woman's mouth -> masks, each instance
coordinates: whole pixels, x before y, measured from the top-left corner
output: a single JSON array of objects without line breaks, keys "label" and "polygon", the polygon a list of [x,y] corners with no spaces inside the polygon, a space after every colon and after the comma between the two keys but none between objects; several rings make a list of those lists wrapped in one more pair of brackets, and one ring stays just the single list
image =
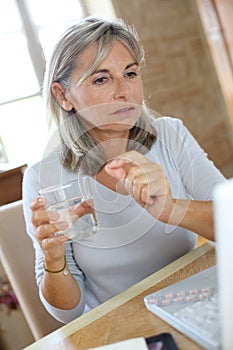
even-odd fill
[{"label": "woman's mouth", "polygon": [[129,106],[131,107],[126,107],[119,109],[112,113],[110,114],[115,115],[120,115],[124,116],[122,115],[127,115],[131,113],[131,112],[135,110],[135,107],[133,106]]}]

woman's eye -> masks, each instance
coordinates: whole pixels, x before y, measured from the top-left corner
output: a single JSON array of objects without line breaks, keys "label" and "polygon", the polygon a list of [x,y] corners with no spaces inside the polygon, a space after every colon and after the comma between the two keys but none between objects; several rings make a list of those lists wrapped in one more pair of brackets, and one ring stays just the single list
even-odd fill
[{"label": "woman's eye", "polygon": [[96,79],[95,79],[93,83],[95,84],[93,85],[102,85],[109,80],[108,79],[107,77],[100,77]]},{"label": "woman's eye", "polygon": [[125,75],[126,77],[131,79],[137,77],[138,75],[138,73],[134,71],[129,71],[131,72],[127,72]]}]

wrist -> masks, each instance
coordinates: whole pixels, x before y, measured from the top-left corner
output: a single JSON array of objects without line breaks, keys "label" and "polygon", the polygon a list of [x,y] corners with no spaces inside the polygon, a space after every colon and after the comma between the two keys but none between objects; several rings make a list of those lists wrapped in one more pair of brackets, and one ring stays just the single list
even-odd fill
[{"label": "wrist", "polygon": [[167,222],[169,225],[178,226],[182,226],[182,223],[184,219],[187,214],[189,209],[189,205],[191,200],[185,200],[173,199],[173,207]]},{"label": "wrist", "polygon": [[66,265],[66,259],[65,255],[62,256],[56,259],[52,259],[45,257],[44,258],[44,266],[46,272],[46,270],[55,271],[62,270]]}]

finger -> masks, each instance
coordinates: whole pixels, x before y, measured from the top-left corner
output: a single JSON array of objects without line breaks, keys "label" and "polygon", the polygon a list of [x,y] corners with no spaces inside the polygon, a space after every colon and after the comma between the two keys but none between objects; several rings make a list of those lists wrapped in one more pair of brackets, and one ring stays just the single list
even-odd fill
[{"label": "finger", "polygon": [[[138,163],[140,162],[135,163],[131,160],[125,159],[116,159],[111,162],[107,163],[105,167],[105,171],[110,175],[115,178],[119,181],[125,180],[128,176],[129,172],[135,172],[136,173],[138,167],[138,172],[140,172],[140,167],[147,162],[149,162],[148,160],[144,161],[143,159],[144,163]],[[112,163],[113,161],[113,165],[112,167]]]},{"label": "finger", "polygon": [[151,193],[150,193],[149,189],[149,185],[145,185],[141,188],[140,199],[144,206],[149,206],[154,204],[154,199],[155,201],[156,195]]},{"label": "finger", "polygon": [[133,197],[139,204],[144,206],[147,202],[148,205],[149,201],[151,204],[150,197],[151,195],[149,190],[152,184],[150,180],[148,178],[147,174],[141,174],[141,175],[135,178],[132,183],[132,188],[131,192]]},{"label": "finger", "polygon": [[127,177],[128,181],[132,183],[134,182],[138,182],[145,183],[149,181],[149,176],[151,177],[155,177],[156,175],[156,165],[148,161],[148,163],[131,166],[128,170]]},{"label": "finger", "polygon": [[133,197],[140,203],[148,204],[152,203],[151,197],[158,195],[159,192],[164,192],[164,188],[165,178],[163,174],[155,166],[151,167],[149,163],[145,166],[141,167],[137,167],[137,169],[132,168],[129,172],[127,177],[128,183],[128,190]]},{"label": "finger", "polygon": [[64,235],[58,235],[56,236],[51,236],[42,240],[41,243],[41,247],[43,250],[47,250],[47,251],[57,247],[65,243],[69,238],[68,236]]},{"label": "finger", "polygon": [[128,151],[130,152],[126,152],[115,158],[107,163],[107,166],[112,169],[120,167],[125,164],[133,163],[136,164],[142,164],[148,162],[148,159],[143,155],[136,151]]},{"label": "finger", "polygon": [[31,218],[31,220],[34,226],[36,227],[44,223],[47,223],[51,221],[57,221],[59,218],[59,214],[55,212],[45,210],[41,209],[42,210],[36,210],[32,211]]},{"label": "finger", "polygon": [[127,178],[128,182],[128,186],[132,186],[128,189],[133,196],[137,201],[140,201],[142,187],[148,184],[153,181],[156,175],[156,169],[155,165],[150,162],[147,163],[147,164],[136,166],[131,167],[128,173]]},{"label": "finger", "polygon": [[44,239],[49,237],[53,235],[57,232],[60,231],[64,231],[68,229],[69,227],[68,223],[64,221],[60,221],[62,222],[56,222],[56,224],[44,224],[37,227],[35,231],[35,235],[36,239],[40,242]]},{"label": "finger", "polygon": [[46,203],[46,199],[43,197],[39,196],[33,199],[32,200],[30,204],[31,211],[32,210],[37,210],[43,207],[44,207],[44,206]]},{"label": "finger", "polygon": [[159,178],[152,180],[154,181],[149,181],[147,185],[144,185],[141,191],[141,201],[148,205],[152,205],[153,204],[155,199],[161,197],[167,198],[166,197],[168,193],[167,182],[165,176]]},{"label": "finger", "polygon": [[128,181],[132,181],[132,177],[129,177],[129,173],[134,173],[136,174],[132,176],[136,176],[139,175],[140,171],[145,171],[143,172],[149,171],[150,167],[156,167],[157,165],[149,160],[143,155],[135,151],[131,151],[125,153],[114,159],[106,164],[105,168],[106,172],[117,179],[118,181],[123,180],[127,177]]},{"label": "finger", "polygon": [[148,186],[148,180],[144,174],[142,174],[142,175],[135,178],[132,183],[132,195],[134,199],[142,205],[146,203],[145,202],[144,197],[142,197],[142,189],[146,186]]},{"label": "finger", "polygon": [[111,176],[115,178],[119,181],[124,180],[126,178],[127,174],[127,170],[121,167],[117,168],[119,167],[112,167],[107,163],[105,167],[105,171]]},{"label": "finger", "polygon": [[74,206],[69,209],[71,217],[71,221],[74,222],[79,218],[80,218],[85,215],[90,214],[94,214],[94,210],[92,200],[87,200],[79,204]]}]

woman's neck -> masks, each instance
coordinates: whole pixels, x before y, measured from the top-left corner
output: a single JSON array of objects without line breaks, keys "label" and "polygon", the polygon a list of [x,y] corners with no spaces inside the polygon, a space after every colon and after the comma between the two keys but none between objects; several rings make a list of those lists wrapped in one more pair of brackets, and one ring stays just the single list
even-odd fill
[{"label": "woman's neck", "polygon": [[118,132],[112,133],[107,132],[105,133],[96,133],[90,132],[91,136],[93,137],[103,153],[106,159],[109,160],[114,158],[127,151],[128,140],[129,134],[129,130],[120,133]]},{"label": "woman's neck", "polygon": [[[126,152],[128,143],[129,131],[118,133],[106,133],[105,136],[102,132],[95,135],[91,134],[92,137],[94,138],[104,155],[106,160],[108,161],[116,157],[125,152]],[[95,179],[103,185],[107,187],[112,190],[125,195],[129,195],[123,184],[119,183],[116,179],[112,177],[107,173],[103,167],[95,176]]]}]

